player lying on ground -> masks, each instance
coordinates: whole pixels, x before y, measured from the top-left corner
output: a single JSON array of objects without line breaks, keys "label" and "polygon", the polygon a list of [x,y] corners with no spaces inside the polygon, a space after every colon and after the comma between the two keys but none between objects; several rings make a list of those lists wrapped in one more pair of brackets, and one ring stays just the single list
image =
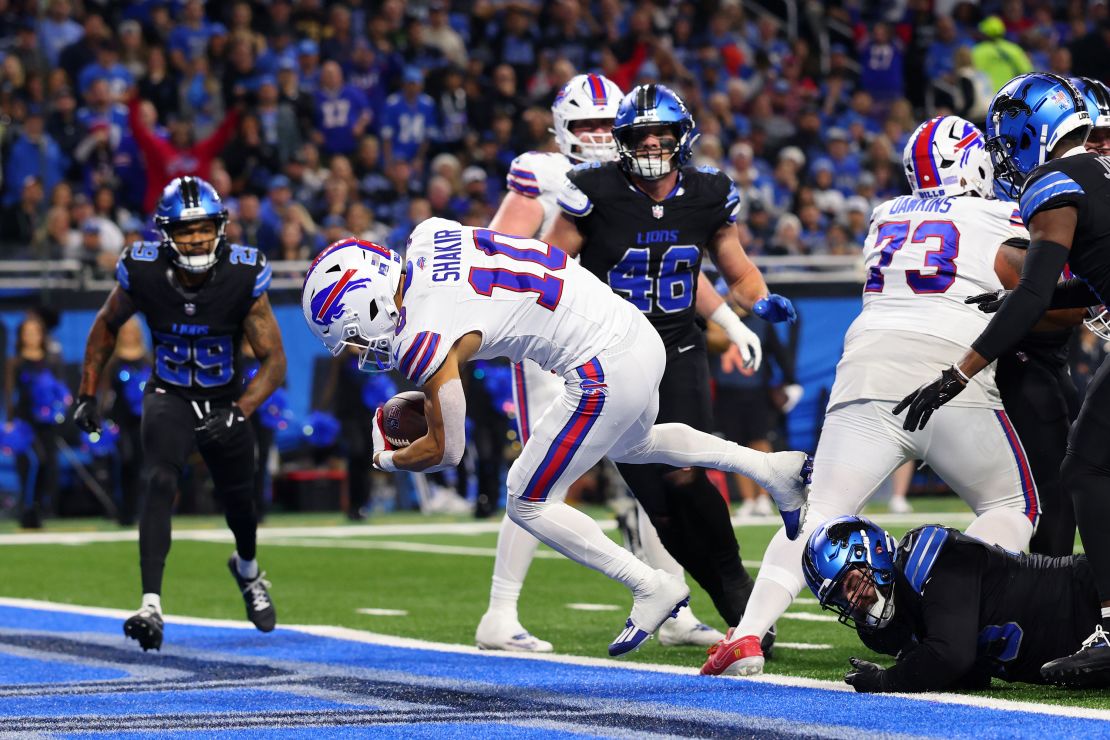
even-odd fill
[{"label": "player lying on ground", "polygon": [[[876,208],[863,252],[868,271],[861,312],[848,330],[815,457],[810,522],[817,523],[839,515],[858,513],[885,479],[906,461],[925,460],[978,515],[968,533],[1015,551],[1026,551],[1040,511],[1036,491],[1022,446],[1005,412],[991,371],[978,378],[929,433],[903,430],[891,414],[907,382],[925,381],[950,363],[987,320],[963,301],[986,285],[1000,287],[998,253],[1001,243],[1028,237],[1012,203],[991,199],[991,170],[981,132],[964,119],[949,115],[924,122],[909,139],[902,157],[914,194],[890,200]],[[724,644],[712,650],[701,671],[707,674],[754,675],[762,672],[764,660],[757,637],[779,618],[804,586],[800,565],[803,541],[792,542],[780,531],[768,545],[747,612]]]},{"label": "player lying on ground", "polygon": [[[140,565],[143,595],[139,611],[125,622],[124,631],[145,649],[159,649],[164,635],[160,595],[165,564],[171,542],[171,514],[180,474],[195,442],[209,469],[237,546],[227,564],[245,601],[248,619],[264,633],[275,629],[276,616],[265,579],[255,559],[258,521],[253,499],[256,444],[249,417],[283,381],[286,365],[280,331],[266,294],[272,269],[256,248],[227,243],[223,235],[228,213],[212,185],[196,177],[181,177],[166,186],[154,216],[163,236],[162,242],[137,242],[125,250],[118,264],[117,284],[96,316],[88,337],[75,422],[88,433],[100,430],[95,396],[102,370],[114,350],[119,329],[135,312],[143,312],[154,341],[155,364],[143,401],[141,433],[144,460],[139,521]],[[237,362],[242,339],[248,339],[261,365],[245,391]]]},{"label": "player lying on ground", "polygon": [[377,372],[395,367],[426,392],[428,433],[404,449],[390,450],[385,443],[379,411],[375,425],[375,465],[383,470],[435,471],[457,465],[465,442],[465,402],[459,378],[460,367],[470,359],[531,359],[564,378],[563,392],[533,425],[533,433],[508,473],[508,515],[528,532],[557,551],[628,586],[636,597],[626,627],[609,646],[611,656],[634,650],[689,599],[689,589],[679,577],[649,567],[609,539],[594,520],[563,502],[568,486],[605,456],[621,461],[716,468],[749,476],[771,491],[793,537],[803,519],[810,458],[803,452],[760,453],[678,424],[654,425],[665,358],[662,341],[642,313],[553,245],[433,218],[423,222],[410,234],[404,267],[400,255],[385,247],[354,239],[337,242],[319,255],[306,276],[301,303],[308,325],[333,353],[352,343],[361,349],[363,368]]},{"label": "player lying on ground", "polygon": [[1079,687],[1110,685],[1102,675],[1084,674],[1058,682],[1041,670],[1046,661],[1078,649],[1099,613],[1099,600],[1092,569],[1084,555],[1053,558],[1009,552],[950,528],[930,524],[908,532],[896,546],[892,536],[865,518],[847,515],[824,523],[810,536],[802,559],[806,583],[824,608],[837,612],[842,623],[855,627],[861,640],[871,649],[897,658],[894,666],[887,668],[853,657],[845,681],[861,692],[911,692],[986,688],[993,676],[1010,682],[1061,683]]}]

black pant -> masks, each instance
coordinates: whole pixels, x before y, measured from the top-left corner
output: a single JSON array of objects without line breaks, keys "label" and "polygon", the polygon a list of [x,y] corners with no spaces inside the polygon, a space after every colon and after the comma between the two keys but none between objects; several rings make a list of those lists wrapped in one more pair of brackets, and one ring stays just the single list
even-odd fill
[{"label": "black pant", "polygon": [[1061,483],[1060,470],[1067,448],[1067,440],[1073,409],[1077,403],[1077,393],[1069,374],[1065,356],[1050,353],[1022,352],[1007,353],[998,359],[996,379],[1006,412],[1014,426],[1025,450],[1037,488],[1041,507],[1041,518],[1036,532],[1030,543],[1030,551],[1051,556],[1069,555],[1074,551],[1075,517],[1070,493]]},{"label": "black pant", "polygon": [[[144,457],[142,496],[140,504],[139,533],[140,563],[143,593],[160,593],[165,562],[171,543],[171,515],[179,478],[185,462],[195,443],[195,428],[199,420],[189,400],[171,393],[148,392],[144,398],[141,428]],[[256,463],[256,444],[251,424],[244,423],[237,426],[237,433],[230,441],[217,445],[201,445],[200,452],[211,473],[217,495],[224,505],[226,521],[235,538],[237,551],[243,560],[255,559],[257,520],[253,498]],[[231,403],[227,401],[211,402],[213,406]]]},{"label": "black pant", "polygon": [[[744,612],[753,582],[742,563],[727,504],[701,468],[685,471],[659,464],[640,465],[618,464],[618,468],[655,527],[665,548],[710,596],[723,619],[731,626],[735,626]],[[699,331],[668,349],[667,365],[660,387],[660,406],[656,423],[684,423],[701,431],[709,432],[713,429],[709,388],[709,373],[704,339]]]},{"label": "black pant", "polygon": [[118,421],[120,434],[117,446],[119,452],[120,468],[118,519],[121,524],[130,525],[134,523],[142,486],[142,467],[141,418],[128,416]]},{"label": "black pant", "polygon": [[253,493],[256,512],[260,521],[263,519],[270,506],[271,497],[267,490],[268,474],[267,467],[270,451],[273,445],[275,435],[273,430],[261,422],[261,416],[257,413],[251,417],[251,423],[257,444],[256,461],[256,469]]},{"label": "black pant", "polygon": [[360,510],[369,503],[371,494],[371,479],[370,475],[373,459],[372,430],[373,418],[368,410],[366,413],[340,419],[343,450],[347,460],[348,492],[348,515],[357,516]]},{"label": "black pant", "polygon": [[30,448],[17,456],[16,461],[21,490],[20,508],[22,521],[25,526],[39,526],[41,518],[47,508],[53,508],[57,503],[58,484],[57,437],[57,427],[52,424],[32,423],[33,436]]}]

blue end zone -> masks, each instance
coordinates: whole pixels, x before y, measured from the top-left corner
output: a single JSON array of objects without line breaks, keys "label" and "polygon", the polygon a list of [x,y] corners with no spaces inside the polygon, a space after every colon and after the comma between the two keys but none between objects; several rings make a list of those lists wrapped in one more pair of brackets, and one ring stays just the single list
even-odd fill
[{"label": "blue end zone", "polygon": [[236,730],[280,738],[357,737],[565,737],[587,735],[635,735],[809,737],[870,733],[930,737],[1094,737],[1110,733],[1110,723],[1093,720],[696,676],[369,644],[280,629],[268,636],[246,629],[167,624],[164,651],[146,654],[122,635],[120,619],[0,606],[0,729],[53,737],[84,737],[101,733],[121,737],[223,737]]}]

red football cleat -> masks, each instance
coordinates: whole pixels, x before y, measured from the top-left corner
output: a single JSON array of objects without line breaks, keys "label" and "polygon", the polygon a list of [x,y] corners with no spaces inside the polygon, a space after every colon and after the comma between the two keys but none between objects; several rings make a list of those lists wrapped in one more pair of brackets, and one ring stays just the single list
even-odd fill
[{"label": "red football cleat", "polygon": [[758,675],[763,672],[764,658],[759,638],[753,635],[745,635],[733,640],[734,628],[730,628],[724,640],[707,649],[708,657],[700,671],[701,675],[720,675],[749,676]]}]

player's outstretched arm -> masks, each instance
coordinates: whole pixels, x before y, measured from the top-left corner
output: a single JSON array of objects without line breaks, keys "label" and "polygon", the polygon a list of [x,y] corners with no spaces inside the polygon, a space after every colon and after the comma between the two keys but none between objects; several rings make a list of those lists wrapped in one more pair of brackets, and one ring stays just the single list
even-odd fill
[{"label": "player's outstretched arm", "polygon": [[573,258],[580,254],[584,240],[574,220],[564,213],[557,216],[542,238],[542,241],[557,247]]},{"label": "player's outstretched arm", "polygon": [[489,225],[489,229],[498,232],[531,238],[542,224],[544,216],[543,206],[537,198],[526,196],[509,189]]},{"label": "player's outstretched arm", "polygon": [[260,364],[259,370],[247,387],[237,404],[247,418],[284,382],[287,363],[280,331],[267,294],[263,294],[255,300],[243,322],[243,330]]},{"label": "player's outstretched arm", "polygon": [[87,339],[77,403],[74,412],[74,419],[79,428],[87,432],[94,432],[99,430],[96,396],[104,367],[114,352],[120,327],[137,311],[128,293],[116,285],[95,317]]},{"label": "player's outstretched arm", "polygon": [[791,302],[783,296],[770,293],[762,274],[747,255],[740,241],[738,227],[733,223],[727,223],[718,230],[709,244],[710,256],[717,265],[729,286],[731,298],[741,307],[767,321],[774,323],[785,321],[794,322],[798,316]]},{"label": "player's outstretched arm", "polygon": [[480,336],[476,333],[469,333],[460,338],[450,350],[441,366],[424,384],[427,433],[408,446],[394,451],[375,451],[374,466],[385,471],[404,470],[419,472],[434,472],[457,466],[460,462],[465,444],[465,412],[466,404],[460,377],[460,367],[474,355],[480,346]]}]

